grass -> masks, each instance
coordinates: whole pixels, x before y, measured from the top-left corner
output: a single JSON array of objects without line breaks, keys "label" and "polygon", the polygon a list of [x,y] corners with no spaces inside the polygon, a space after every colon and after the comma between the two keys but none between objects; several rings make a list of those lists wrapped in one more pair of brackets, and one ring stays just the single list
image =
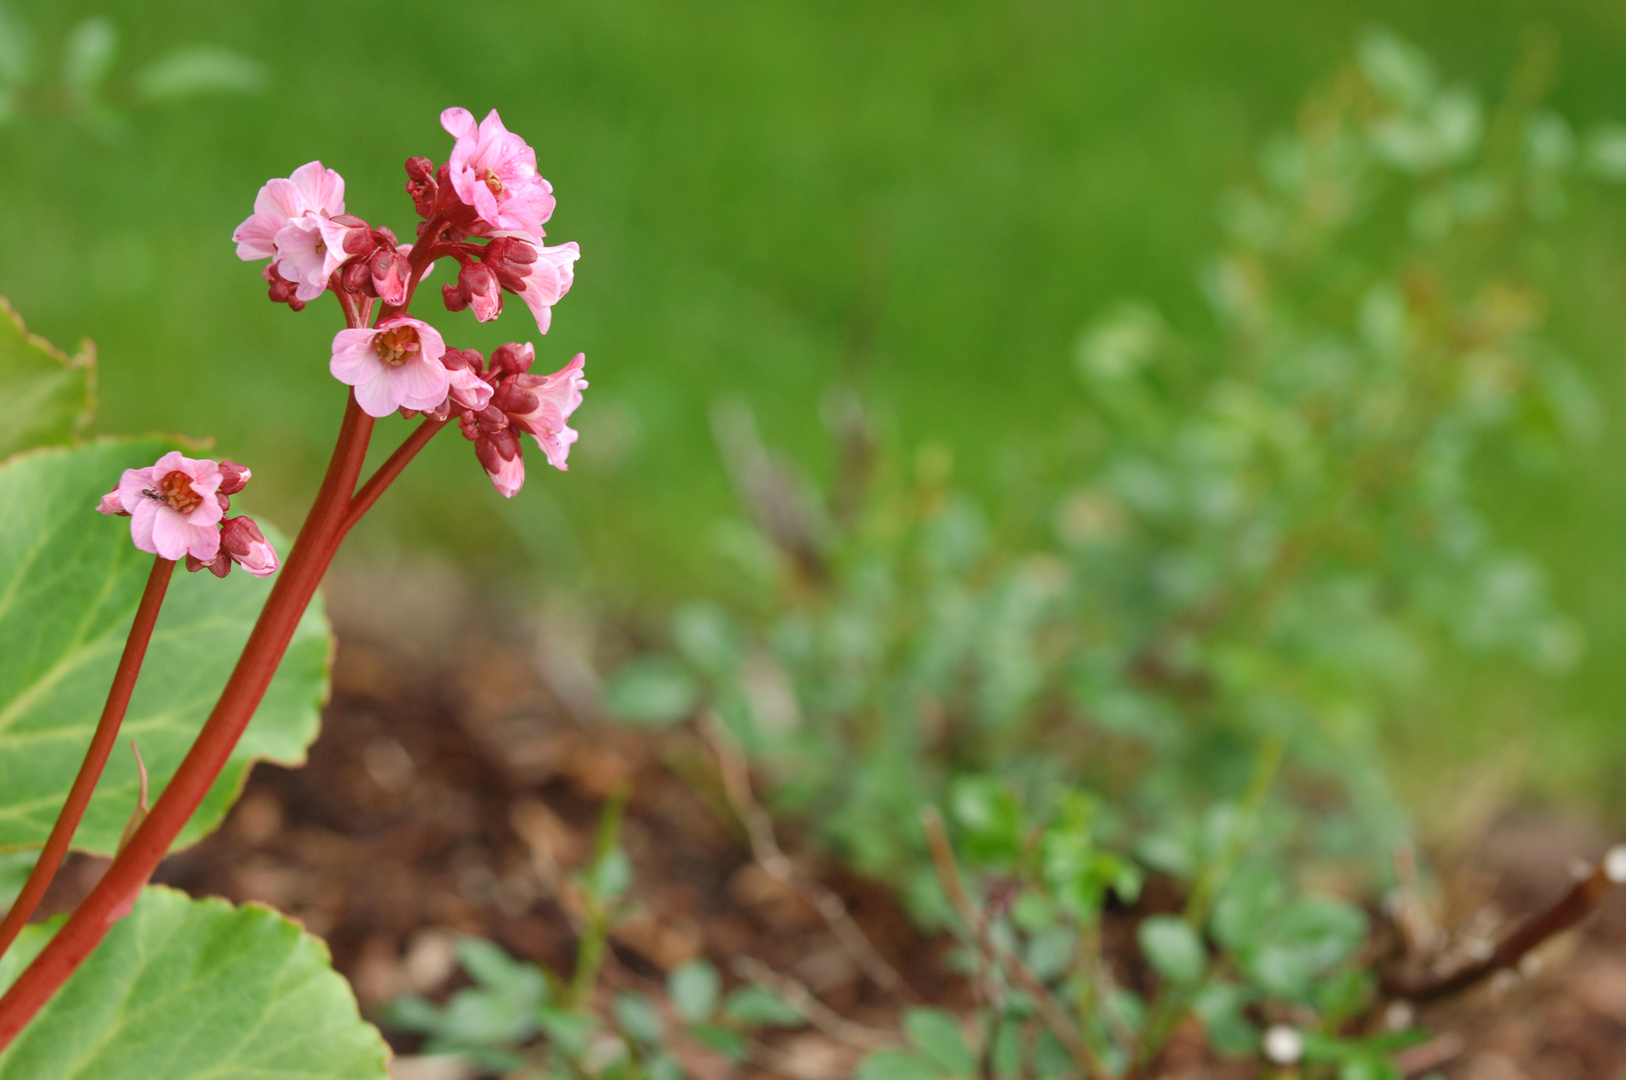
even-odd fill
[{"label": "grass", "polygon": [[[0,130],[0,288],[39,330],[62,342],[88,334],[102,347],[102,431],[172,430],[217,437],[221,451],[256,467],[256,502],[286,526],[312,491],[340,405],[324,363],[337,315],[324,303],[298,316],[266,303],[256,269],[235,261],[227,238],[263,181],[316,156],[346,176],[350,210],[406,232],[411,220],[398,163],[411,153],[446,154],[436,115],[446,105],[492,108],[534,143],[561,200],[549,235],[582,243],[577,285],[538,350],[547,365],[585,349],[592,383],[572,472],[545,475],[533,455],[531,485],[510,504],[494,496],[459,439],[445,436],[357,537],[362,558],[429,543],[474,562],[514,558],[542,581],[654,605],[716,581],[710,525],[733,508],[710,438],[706,411],[721,394],[748,400],[772,441],[819,471],[827,456],[818,402],[836,384],[855,385],[886,419],[901,446],[932,440],[953,448],[964,480],[989,493],[1078,406],[1068,359],[1078,328],[1119,297],[1148,296],[1185,329],[1205,332],[1195,273],[1215,240],[1215,199],[1251,167],[1255,147],[1345,58],[1361,27],[1383,21],[1436,54],[1445,71],[1487,90],[1501,85],[1533,25],[1550,29],[1564,46],[1553,102],[1575,120],[1626,116],[1626,13],[1605,1],[1302,2],[815,4],[601,2],[484,4],[473,18],[446,4],[300,0],[274,5],[64,3],[26,10],[49,65],[70,24],[87,15],[109,15],[124,37],[114,81],[174,43],[219,41],[270,63],[270,92],[135,112],[128,139],[110,144],[62,117],[28,116]],[[1486,470],[1501,526],[1553,565],[1559,591],[1587,628],[1592,652],[1563,692],[1538,700],[1552,722],[1521,737],[1546,785],[1623,795],[1626,741],[1613,712],[1626,656],[1626,584],[1615,538],[1626,524],[1620,425],[1560,476],[1526,482]],[[1553,319],[1618,418],[1622,414],[1626,215],[1614,207],[1571,238]],[[1539,705],[1486,702],[1441,724],[1440,754],[1503,739]],[[488,348],[527,328],[518,304],[496,325],[437,315],[459,343]]]}]

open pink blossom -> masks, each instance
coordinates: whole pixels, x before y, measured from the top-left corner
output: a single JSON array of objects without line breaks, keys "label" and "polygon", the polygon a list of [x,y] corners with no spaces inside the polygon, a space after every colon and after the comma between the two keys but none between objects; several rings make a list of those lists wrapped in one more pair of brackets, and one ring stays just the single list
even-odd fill
[{"label": "open pink blossom", "polygon": [[207,564],[218,555],[223,509],[217,495],[223,479],[219,464],[209,459],[189,459],[177,451],[168,452],[149,468],[125,470],[115,491],[104,497],[97,509],[106,514],[129,514],[132,538],[137,548],[174,561],[188,555]]},{"label": "open pink blossom", "polygon": [[518,294],[532,312],[541,333],[547,333],[551,322],[551,307],[559,301],[573,284],[574,263],[580,258],[579,247],[574,241],[551,247],[537,245],[538,258],[530,267],[530,272],[524,279],[524,287]]},{"label": "open pink blossom", "polygon": [[237,227],[233,235],[239,258],[248,261],[278,257],[277,235],[292,222],[308,213],[331,217],[344,213],[344,181],[336,171],[323,167],[320,161],[313,161],[295,170],[291,177],[272,179],[262,186],[255,200],[254,213]]},{"label": "open pink blossom", "polygon": [[390,319],[376,328],[341,329],[333,340],[330,372],[340,381],[355,388],[356,403],[372,417],[384,417],[400,408],[425,411],[436,410],[448,397],[449,375],[441,360],[446,348],[439,331],[418,319],[402,316]]},{"label": "open pink blossom", "polygon": [[560,470],[568,470],[567,459],[570,448],[578,438],[578,433],[567,425],[568,419],[582,402],[582,391],[589,385],[583,376],[584,354],[577,354],[564,368],[550,375],[542,376],[525,373],[506,378],[492,400],[492,404],[506,413],[512,425],[533,435],[546,456],[549,463]]},{"label": "open pink blossom", "polygon": [[474,210],[478,218],[492,230],[516,230],[539,239],[544,234],[542,226],[551,215],[555,204],[550,184],[537,173],[535,151],[520,138],[506,129],[495,109],[477,126],[471,113],[455,106],[441,113],[442,127],[457,140],[448,162],[449,178],[459,199]]}]

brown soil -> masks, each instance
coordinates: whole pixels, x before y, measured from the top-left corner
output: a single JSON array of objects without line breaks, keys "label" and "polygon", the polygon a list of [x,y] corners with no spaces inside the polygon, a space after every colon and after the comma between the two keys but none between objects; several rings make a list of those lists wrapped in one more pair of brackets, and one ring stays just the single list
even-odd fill
[{"label": "brown soil", "polygon": [[[743,829],[727,805],[709,749],[691,730],[629,734],[573,713],[555,650],[501,620],[449,620],[372,602],[378,584],[362,582],[333,603],[342,636],[324,728],[304,769],[259,766],[224,827],[207,841],[166,861],[158,879],[196,893],[270,902],[325,938],[368,1015],[404,991],[438,996],[461,984],[451,949],[455,934],[485,935],[517,955],[569,973],[576,937],[561,881],[588,858],[600,806],[619,782],[632,783],[623,841],[636,871],[633,894],[642,912],[615,932],[605,986],[657,991],[663,971],[696,956],[707,955],[732,982],[735,957],[751,957],[804,986],[838,1014],[868,1029],[893,1033],[902,1006],[924,1002],[968,1010],[970,989],[944,962],[949,942],[919,933],[886,890],[808,856],[791,835],[779,838],[801,865],[844,899],[854,918],[910,986],[904,995],[879,992],[800,893],[776,882],[752,860]],[[1452,1080],[1614,1080],[1626,1065],[1626,899],[1617,897],[1584,927],[1549,944],[1528,976],[1488,985],[1424,1013],[1439,1074]],[[1499,824],[1446,874],[1441,904],[1457,925],[1492,926],[1535,909],[1564,889],[1572,860],[1600,853],[1599,836],[1573,823],[1515,817]],[[686,1064],[703,1080],[750,1074],[817,1080],[847,1076],[861,1056],[852,1033],[810,1029],[766,1036],[743,1071],[698,1048],[682,1048]],[[1202,1059],[1192,1032],[1172,1045],[1159,1074],[1189,1078],[1249,1075]],[[98,863],[80,858],[63,875],[47,904],[60,909],[93,881]],[[399,1075],[430,1080],[450,1074],[408,1058]],[[417,1046],[411,1036],[385,1031],[403,1055]]]}]

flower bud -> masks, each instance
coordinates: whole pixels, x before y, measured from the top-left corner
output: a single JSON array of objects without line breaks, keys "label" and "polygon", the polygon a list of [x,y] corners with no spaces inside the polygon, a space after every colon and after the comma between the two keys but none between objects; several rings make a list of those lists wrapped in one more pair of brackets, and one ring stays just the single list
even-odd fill
[{"label": "flower bud", "polygon": [[364,292],[371,284],[371,277],[367,262],[359,259],[348,263],[339,271],[340,285],[346,292],[354,294]]},{"label": "flower bud", "polygon": [[124,509],[119,491],[116,487],[115,489],[102,497],[97,507],[97,511],[105,515],[116,516],[131,516],[129,512]]},{"label": "flower bud", "polygon": [[217,553],[213,559],[207,562],[202,561],[188,553],[184,560],[187,571],[194,573],[206,568],[218,578],[225,578],[231,570],[232,562],[227,552],[222,547]]},{"label": "flower bud", "polygon": [[497,276],[491,269],[480,263],[470,263],[461,267],[458,279],[459,288],[462,294],[469,298],[469,304],[479,322],[491,321],[500,314],[502,307],[502,295]]},{"label": "flower bud", "polygon": [[454,312],[461,311],[469,306],[469,298],[463,292],[459,286],[455,284],[442,285],[442,292],[444,303],[448,310]]},{"label": "flower bud", "polygon": [[530,274],[531,265],[538,259],[537,247],[522,238],[504,236],[495,238],[489,242],[482,257],[484,262],[495,272],[502,287],[511,292],[519,293],[524,290],[526,277]]},{"label": "flower bud", "polygon": [[487,473],[497,491],[506,498],[510,498],[520,490],[524,481],[524,470],[521,446],[518,438],[512,431],[504,429],[490,434],[482,434],[475,442],[476,456]]},{"label": "flower bud", "polygon": [[489,376],[494,379],[510,374],[522,374],[528,372],[534,362],[535,354],[534,346],[529,343],[508,343],[500,346],[492,353]]},{"label": "flower bud", "polygon": [[220,461],[219,466],[222,478],[218,492],[223,495],[233,495],[242,491],[252,476],[252,471],[247,467],[231,461]]},{"label": "flower bud", "polygon": [[380,246],[368,261],[371,282],[378,295],[387,305],[400,306],[405,303],[411,269],[408,257],[395,248]]},{"label": "flower bud", "polygon": [[426,157],[417,156],[406,159],[405,166],[407,177],[406,191],[413,200],[414,208],[420,217],[428,218],[433,212],[438,193],[434,163]]},{"label": "flower bud", "polygon": [[278,568],[279,564],[275,552],[253,520],[245,515],[225,520],[222,526],[220,546],[222,551],[249,573],[258,577],[268,576]]}]

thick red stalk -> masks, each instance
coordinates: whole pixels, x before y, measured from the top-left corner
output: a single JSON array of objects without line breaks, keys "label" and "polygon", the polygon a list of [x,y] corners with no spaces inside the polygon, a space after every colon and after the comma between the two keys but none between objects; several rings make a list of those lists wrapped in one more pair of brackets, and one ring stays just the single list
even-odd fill
[{"label": "thick red stalk", "polygon": [[0,955],[4,954],[38,906],[67,851],[109,757],[127,709],[176,562],[156,556],[136,612],[100,718],[88,750],[55,823],[26,882],[4,919],[0,921]]},{"label": "thick red stalk", "polygon": [[92,951],[113,924],[126,913],[216,779],[264,695],[297,626],[330,563],[347,518],[374,422],[350,395],[339,437],[320,491],[221,696],[185,758],[144,821],[90,893],[0,1001],[0,1050],[4,1049]]}]

